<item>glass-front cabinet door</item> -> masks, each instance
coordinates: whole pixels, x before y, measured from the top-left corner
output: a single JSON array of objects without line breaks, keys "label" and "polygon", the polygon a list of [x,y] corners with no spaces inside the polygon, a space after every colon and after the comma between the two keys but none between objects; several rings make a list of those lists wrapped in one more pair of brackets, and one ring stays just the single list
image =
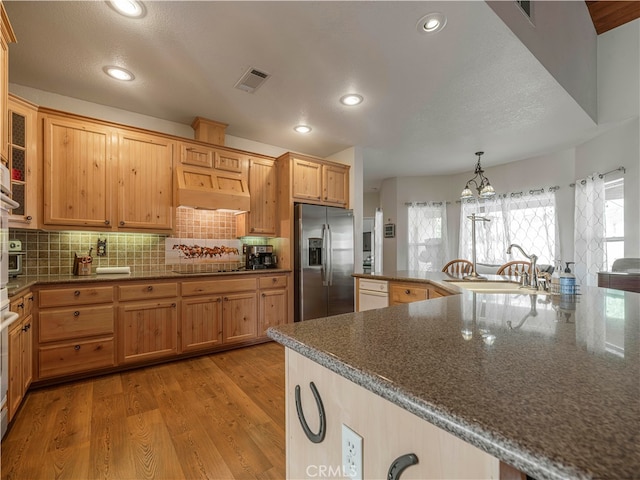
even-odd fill
[{"label": "glass-front cabinet door", "polygon": [[37,110],[36,106],[10,94],[8,103],[9,109],[9,131],[8,154],[8,166],[11,178],[12,197],[20,206],[12,210],[8,226],[18,228],[37,228],[36,216],[37,208],[36,141],[36,132]]}]

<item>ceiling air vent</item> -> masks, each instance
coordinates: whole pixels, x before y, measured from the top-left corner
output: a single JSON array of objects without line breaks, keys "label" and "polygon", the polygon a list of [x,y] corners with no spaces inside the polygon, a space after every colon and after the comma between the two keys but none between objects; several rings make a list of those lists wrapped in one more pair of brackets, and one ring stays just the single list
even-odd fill
[{"label": "ceiling air vent", "polygon": [[252,93],[262,85],[271,75],[267,73],[254,68],[250,68],[240,79],[235,85],[234,87],[249,93]]}]

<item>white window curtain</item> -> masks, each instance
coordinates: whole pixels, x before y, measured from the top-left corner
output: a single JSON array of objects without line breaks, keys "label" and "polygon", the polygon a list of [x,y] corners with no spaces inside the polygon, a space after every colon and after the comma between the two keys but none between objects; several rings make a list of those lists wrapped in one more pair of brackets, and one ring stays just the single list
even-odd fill
[{"label": "white window curtain", "polygon": [[489,218],[491,222],[476,222],[476,253],[478,262],[493,265],[501,265],[511,260],[522,258],[516,250],[511,257],[505,252],[511,243],[519,244],[527,253],[538,255],[538,265],[554,265],[554,259],[560,259],[561,257],[556,205],[556,190],[523,194],[519,193],[500,196],[489,200],[465,202],[461,203],[459,258],[471,259],[472,255],[471,221],[467,218],[472,213]]},{"label": "white window curtain", "polygon": [[408,204],[408,269],[415,271],[440,271],[448,260],[447,224],[446,207],[446,202],[436,202],[432,203]]},{"label": "white window curtain", "polygon": [[604,180],[600,174],[594,175],[577,182],[575,186],[574,247],[575,273],[578,285],[597,286],[597,273],[606,269],[605,230],[605,187]]}]

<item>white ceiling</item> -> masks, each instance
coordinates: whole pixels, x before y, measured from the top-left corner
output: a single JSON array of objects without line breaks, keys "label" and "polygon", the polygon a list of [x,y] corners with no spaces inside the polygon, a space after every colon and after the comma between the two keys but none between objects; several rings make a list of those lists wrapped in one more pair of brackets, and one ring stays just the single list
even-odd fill
[{"label": "white ceiling", "polygon": [[[476,159],[473,152],[485,150],[484,167],[519,160],[577,144],[595,133],[595,124],[483,1],[459,2],[263,2],[145,2],[147,16],[136,20],[120,16],[103,1],[43,2],[4,1],[19,43],[10,46],[10,82],[185,124],[200,116],[228,123],[227,134],[325,158],[350,146],[362,146],[366,190],[371,190],[387,177],[446,174],[472,171]],[[249,66],[271,73],[266,83],[251,95],[233,87]],[[416,24],[424,14],[438,11],[447,15],[447,27],[437,35],[418,34]],[[112,80],[101,71],[104,65],[122,65],[136,74],[134,82],[123,83]],[[359,107],[343,107],[337,100],[347,92],[361,93],[366,99]],[[312,125],[312,133],[302,137],[291,129],[300,122]]]}]

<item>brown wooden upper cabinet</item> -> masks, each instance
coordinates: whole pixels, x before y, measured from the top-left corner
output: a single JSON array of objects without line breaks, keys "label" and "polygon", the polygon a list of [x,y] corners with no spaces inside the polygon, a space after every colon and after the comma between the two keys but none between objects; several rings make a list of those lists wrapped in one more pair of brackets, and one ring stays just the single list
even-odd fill
[{"label": "brown wooden upper cabinet", "polygon": [[9,53],[8,44],[16,42],[16,38],[3,5],[0,1],[0,140],[0,154],[2,162],[7,164],[8,156],[8,88],[9,78],[8,73]]},{"label": "brown wooden upper cabinet", "polygon": [[172,174],[174,142],[166,137],[118,128],[98,121],[41,109],[39,115],[43,130],[43,179],[44,183],[43,222],[44,227],[85,228],[114,231],[141,231],[170,232],[173,221],[173,178]]},{"label": "brown wooden upper cabinet", "polygon": [[250,158],[249,167],[250,211],[236,216],[236,224],[237,236],[277,236],[277,173],[274,159]]},{"label": "brown wooden upper cabinet", "polygon": [[290,176],[291,196],[294,201],[342,207],[347,207],[349,199],[349,166],[311,157],[288,153],[278,158],[278,162],[288,162]]},{"label": "brown wooden upper cabinet", "polygon": [[128,132],[120,132],[119,137],[118,184],[118,229],[148,230],[159,231],[172,229],[173,221],[173,142],[166,138],[148,134]]},{"label": "brown wooden upper cabinet", "polygon": [[9,123],[8,166],[10,173],[12,197],[20,206],[11,210],[9,218],[9,226],[16,228],[38,228],[38,197],[39,193],[37,178],[37,107],[29,102],[9,94]]}]

